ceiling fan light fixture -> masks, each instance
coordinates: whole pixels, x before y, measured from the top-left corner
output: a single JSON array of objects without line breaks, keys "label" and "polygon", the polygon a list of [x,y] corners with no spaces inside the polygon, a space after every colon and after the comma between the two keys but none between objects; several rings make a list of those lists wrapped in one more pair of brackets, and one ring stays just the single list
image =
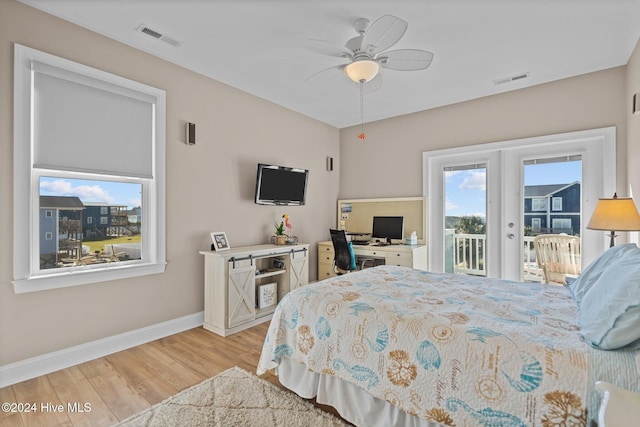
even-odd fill
[{"label": "ceiling fan light fixture", "polygon": [[374,78],[378,74],[380,66],[377,62],[369,59],[364,59],[355,61],[348,65],[344,69],[344,73],[353,81],[357,83],[362,82],[360,81],[368,82]]}]

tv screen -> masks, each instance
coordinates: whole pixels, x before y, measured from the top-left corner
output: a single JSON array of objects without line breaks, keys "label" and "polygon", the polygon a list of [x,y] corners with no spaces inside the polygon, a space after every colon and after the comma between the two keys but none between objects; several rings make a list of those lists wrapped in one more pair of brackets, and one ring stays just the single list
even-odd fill
[{"label": "tv screen", "polygon": [[256,183],[255,199],[255,203],[269,205],[304,205],[306,197],[306,190],[308,175],[308,170],[279,166],[263,164],[258,164]]}]

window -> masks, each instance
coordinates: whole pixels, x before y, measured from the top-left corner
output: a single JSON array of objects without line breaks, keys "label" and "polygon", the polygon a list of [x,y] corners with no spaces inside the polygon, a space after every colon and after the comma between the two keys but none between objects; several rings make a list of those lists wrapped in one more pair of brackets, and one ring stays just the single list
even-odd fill
[{"label": "window", "polygon": [[545,198],[533,198],[532,201],[532,211],[546,211],[547,209],[547,199]]},{"label": "window", "polygon": [[570,218],[556,218],[552,219],[552,227],[555,233],[559,232],[568,233],[572,231],[572,222]]},{"label": "window", "polygon": [[51,210],[46,210],[45,213],[46,218],[52,218],[53,216],[53,211]]},{"label": "window", "polygon": [[52,240],[53,238],[53,233],[51,232],[46,232],[45,235],[45,240]]},{"label": "window", "polygon": [[541,228],[541,219],[539,218],[533,218],[531,219],[531,223],[532,231],[535,232],[539,232]]},{"label": "window", "polygon": [[562,211],[562,197],[553,197],[552,200],[552,210],[555,211]]},{"label": "window", "polygon": [[[14,83],[14,206],[14,289],[18,293],[111,280],[163,272],[165,267],[164,204],[165,138],[165,91],[15,44]],[[139,245],[135,256],[123,256],[120,262],[105,263],[97,254],[87,261],[83,253],[97,253],[91,242],[110,239],[124,233],[135,235]],[[40,207],[55,206],[61,213],[54,228],[40,220]],[[126,208],[142,207],[140,223],[137,228],[130,227],[126,219]],[[137,196],[129,200],[115,189],[126,189]],[[115,208],[116,224],[108,224],[110,208]],[[40,240],[50,234],[53,243],[46,245]],[[43,251],[47,252],[46,262],[41,261]]]}]

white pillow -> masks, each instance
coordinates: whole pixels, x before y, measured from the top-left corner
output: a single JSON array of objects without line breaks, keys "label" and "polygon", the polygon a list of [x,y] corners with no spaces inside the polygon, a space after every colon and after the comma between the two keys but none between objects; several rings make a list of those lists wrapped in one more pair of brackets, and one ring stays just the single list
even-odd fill
[{"label": "white pillow", "polygon": [[638,247],[633,243],[618,245],[608,249],[601,255],[589,264],[574,281],[571,281],[568,285],[576,302],[580,305],[583,298],[587,292],[598,280],[605,271],[628,251]]},{"label": "white pillow", "polygon": [[621,256],[612,257],[606,267],[597,276],[586,290],[579,303],[580,321],[580,329],[583,336],[592,346],[602,349],[618,349],[626,346],[635,347],[640,347],[640,248],[631,243],[632,247],[617,251]]}]

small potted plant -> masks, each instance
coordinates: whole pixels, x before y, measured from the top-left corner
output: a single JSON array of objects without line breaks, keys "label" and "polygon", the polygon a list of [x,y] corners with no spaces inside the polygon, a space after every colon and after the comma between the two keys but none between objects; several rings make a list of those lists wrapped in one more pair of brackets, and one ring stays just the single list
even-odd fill
[{"label": "small potted plant", "polygon": [[284,232],[284,221],[280,221],[280,224],[276,223],[275,227],[276,231],[275,241],[276,245],[284,245],[287,240],[287,236]]},{"label": "small potted plant", "polygon": [[[287,243],[293,238],[287,233],[291,233],[292,226],[289,220],[289,216],[286,214],[284,214],[279,224],[277,222],[275,225],[275,230],[276,234],[275,239],[275,244],[282,245]],[[285,228],[287,232],[285,234]]]}]

